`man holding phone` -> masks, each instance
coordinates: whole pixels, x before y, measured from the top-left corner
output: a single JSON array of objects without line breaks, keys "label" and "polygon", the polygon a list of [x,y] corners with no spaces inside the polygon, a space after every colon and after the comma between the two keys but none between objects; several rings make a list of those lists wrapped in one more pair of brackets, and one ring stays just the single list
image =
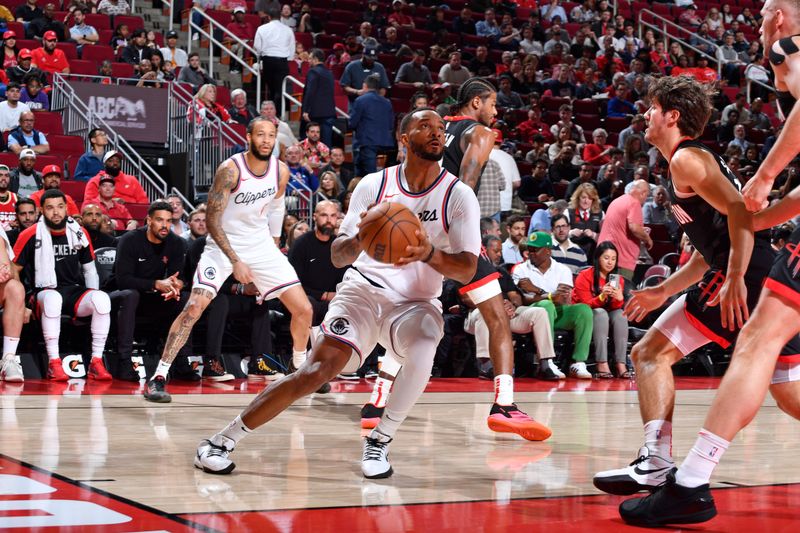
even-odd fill
[{"label": "man holding phone", "polygon": [[528,261],[516,265],[512,272],[513,280],[522,292],[523,304],[544,308],[549,315],[551,330],[560,329],[574,331],[575,343],[572,355],[573,362],[569,370],[570,376],[581,379],[591,379],[592,375],[586,368],[593,328],[593,314],[591,308],[584,304],[572,304],[573,277],[569,268],[565,265],[552,260],[552,239],[549,233],[539,231],[531,234],[527,242],[529,257]]}]

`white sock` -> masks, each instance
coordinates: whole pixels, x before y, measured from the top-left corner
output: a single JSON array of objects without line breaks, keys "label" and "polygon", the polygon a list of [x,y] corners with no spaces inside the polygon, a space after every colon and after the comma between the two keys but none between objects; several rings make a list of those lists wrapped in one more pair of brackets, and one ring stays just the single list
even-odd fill
[{"label": "white sock", "polygon": [[59,359],[59,337],[58,336],[54,337],[45,337],[45,344],[46,350],[49,360],[55,360]]},{"label": "white sock", "polygon": [[161,377],[166,380],[168,372],[171,366],[171,363],[167,363],[162,360],[160,360],[157,367],[152,379],[157,377]]},{"label": "white sock", "polygon": [[505,374],[495,376],[494,380],[495,392],[495,398],[494,403],[507,406],[514,403],[513,396],[513,376],[506,374]]},{"label": "white sock", "polygon": [[240,414],[224,429],[219,434],[232,440],[236,443],[253,431],[245,425],[242,420]]},{"label": "white sock", "polygon": [[369,403],[371,403],[376,407],[381,408],[385,407],[387,401],[394,381],[394,379],[389,379],[379,376],[376,380]]},{"label": "white sock", "polygon": [[5,336],[3,338],[3,357],[12,356],[16,355],[17,350],[20,339],[21,338]]},{"label": "white sock", "polygon": [[293,364],[295,368],[299,368],[306,360],[307,356],[307,350],[298,351],[293,349],[292,360]]},{"label": "white sock", "polygon": [[708,484],[714,469],[731,443],[703,428],[699,433],[697,440],[677,472],[676,481],[684,487],[697,487],[701,485]]},{"label": "white sock", "polygon": [[644,425],[645,439],[645,446],[649,449],[651,453],[672,462],[672,426],[671,422],[664,420],[651,420]]}]

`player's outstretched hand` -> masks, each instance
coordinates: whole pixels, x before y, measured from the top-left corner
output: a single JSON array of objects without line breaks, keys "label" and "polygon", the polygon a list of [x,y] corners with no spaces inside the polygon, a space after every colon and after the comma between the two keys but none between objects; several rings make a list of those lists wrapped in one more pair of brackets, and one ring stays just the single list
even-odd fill
[{"label": "player's outstretched hand", "polygon": [[747,289],[742,276],[727,277],[724,282],[718,293],[713,299],[708,302],[708,306],[720,305],[721,326],[731,331],[742,328],[744,324],[749,318],[749,312],[747,304]]},{"label": "player's outstretched hand", "polygon": [[406,251],[407,255],[399,259],[395,265],[396,266],[402,266],[417,261],[429,260],[432,255],[434,248],[430,242],[426,232],[421,228],[415,231],[416,234],[419,239],[419,246],[407,246]]},{"label": "player's outstretched hand", "polygon": [[661,287],[650,287],[632,292],[631,298],[625,306],[624,310],[624,314],[631,322],[638,322],[642,320],[651,312],[661,307],[667,299],[667,296]]},{"label": "player's outstretched hand", "polygon": [[742,191],[743,196],[746,208],[752,212],[757,212],[767,207],[767,198],[772,188],[772,181],[767,181],[759,177],[757,172],[756,175],[746,183]]},{"label": "player's outstretched hand", "polygon": [[253,282],[254,278],[251,270],[248,265],[240,260],[233,264],[233,275],[237,281],[243,284],[247,284]]}]

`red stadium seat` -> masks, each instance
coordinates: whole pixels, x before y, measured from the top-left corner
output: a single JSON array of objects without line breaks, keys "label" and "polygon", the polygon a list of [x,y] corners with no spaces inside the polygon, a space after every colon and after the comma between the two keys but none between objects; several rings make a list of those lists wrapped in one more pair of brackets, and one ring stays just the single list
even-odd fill
[{"label": "red stadium seat", "polygon": [[47,135],[59,135],[63,134],[62,117],[60,113],[54,112],[40,111],[35,114],[35,129],[41,131]]},{"label": "red stadium seat", "polygon": [[82,51],[82,59],[94,62],[99,66],[104,60],[115,61],[115,54],[114,50],[111,46],[99,44],[93,46],[84,48]]},{"label": "red stadium seat", "polygon": [[59,135],[53,134],[48,139],[52,152],[56,152],[63,155],[82,155],[86,150],[86,146],[82,137],[74,135]]},{"label": "red stadium seat", "polygon": [[60,42],[56,44],[56,48],[64,51],[66,57],[68,61],[71,61],[78,58],[77,47],[75,43],[67,42]]},{"label": "red stadium seat", "polygon": [[56,165],[62,167],[64,160],[58,156],[48,155],[37,155],[36,161],[34,165],[34,169],[41,172],[45,166],[52,165]]},{"label": "red stadium seat", "polygon": [[82,181],[71,181],[73,180],[61,180],[60,188],[63,192],[71,197],[80,209],[85,195],[86,183]]},{"label": "red stadium seat", "polygon": [[126,203],[125,206],[128,210],[134,220],[136,220],[140,222],[144,221],[147,216],[147,212],[149,208],[149,204]]},{"label": "red stadium seat", "polygon": [[112,64],[112,75],[116,78],[133,78],[135,73],[133,65],[125,63],[120,63],[116,62]]},{"label": "red stadium seat", "polygon": [[145,29],[143,19],[138,16],[134,16],[118,15],[114,17],[114,23],[115,27],[119,27],[122,24],[126,24],[131,32],[137,29]]},{"label": "red stadium seat", "polygon": [[71,74],[76,76],[79,75],[90,76],[97,75],[98,71],[95,63],[91,61],[85,60],[79,60],[78,59],[70,61],[70,68]]},{"label": "red stadium seat", "polygon": [[99,32],[103,30],[107,30],[112,28],[111,23],[111,19],[108,15],[104,14],[94,13],[87,13],[85,16],[85,23],[95,28]]}]

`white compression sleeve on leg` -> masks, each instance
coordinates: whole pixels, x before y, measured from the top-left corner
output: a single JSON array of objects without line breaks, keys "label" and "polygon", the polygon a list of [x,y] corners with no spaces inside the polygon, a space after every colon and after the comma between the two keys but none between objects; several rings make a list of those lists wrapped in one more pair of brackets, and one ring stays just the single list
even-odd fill
[{"label": "white compression sleeve on leg", "polygon": [[270,233],[273,238],[279,238],[282,232],[283,222],[286,213],[285,196],[281,196],[273,199],[270,203],[268,209],[268,224],[270,229]]},{"label": "white compression sleeve on leg", "polygon": [[110,315],[111,307],[110,297],[104,292],[97,290],[93,290],[87,296],[83,298],[78,306],[77,312],[77,316],[82,317],[91,315],[92,353],[92,357],[101,357],[106,343],[110,327],[111,319]]}]

